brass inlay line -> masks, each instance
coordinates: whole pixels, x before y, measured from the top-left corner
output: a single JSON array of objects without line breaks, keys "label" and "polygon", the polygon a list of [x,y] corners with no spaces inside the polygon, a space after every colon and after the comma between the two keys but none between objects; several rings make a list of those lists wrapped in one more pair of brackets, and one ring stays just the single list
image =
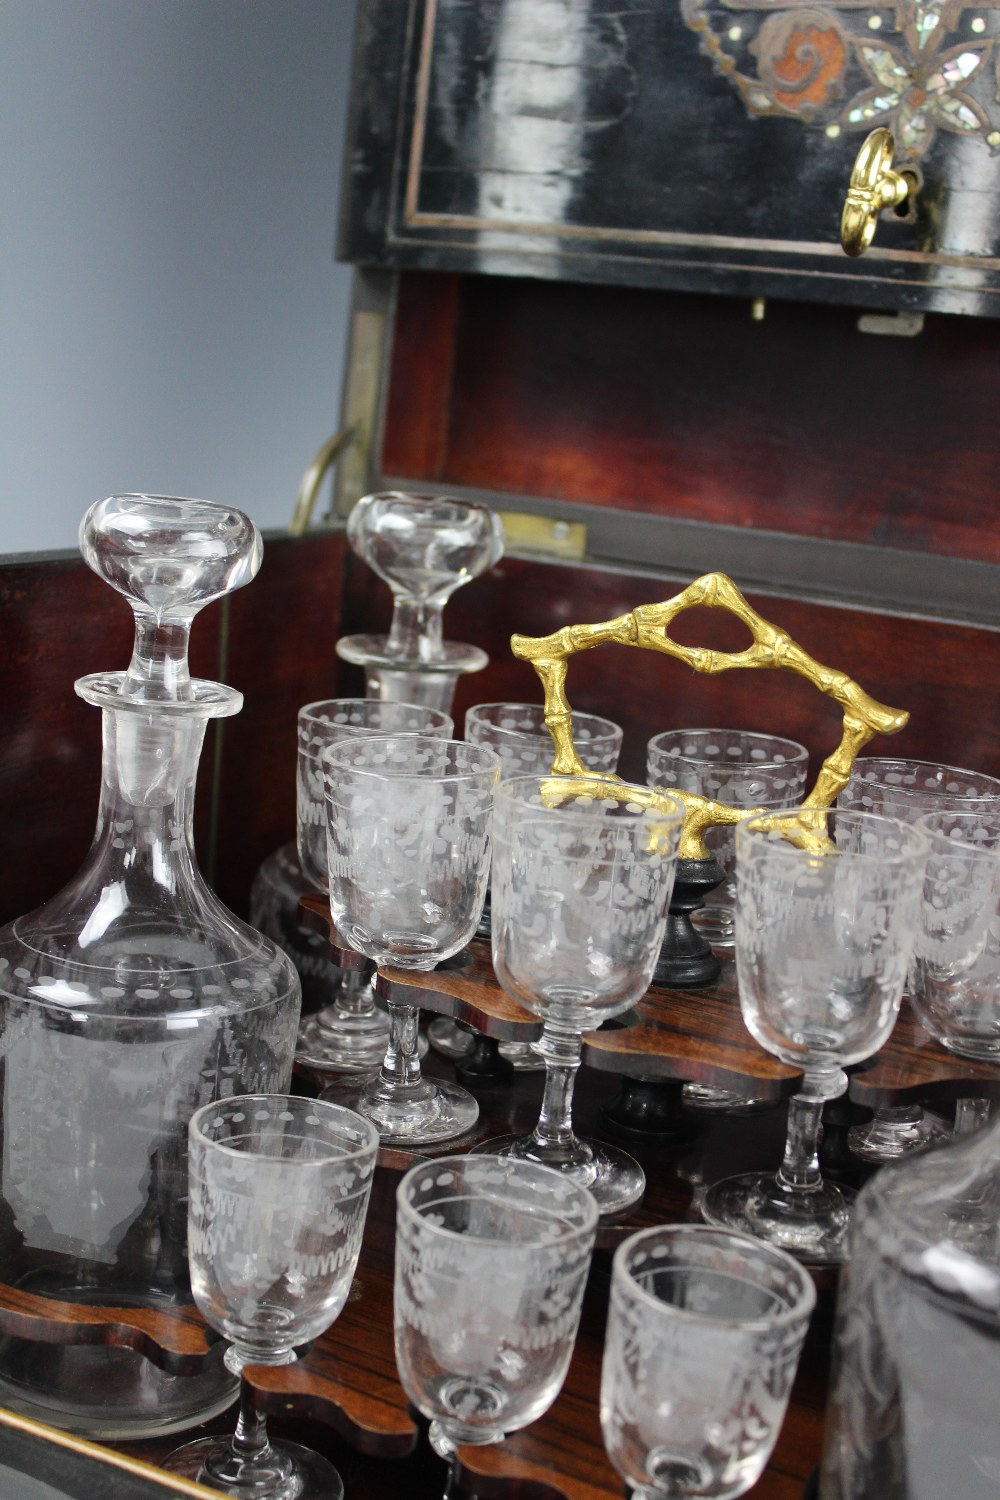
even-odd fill
[{"label": "brass inlay line", "polygon": [[190,1496],[194,1500],[218,1500],[218,1491],[178,1476],[170,1474],[152,1465],[6,1410],[0,1408],[0,1427],[5,1426],[37,1438],[52,1446],[63,1449],[85,1458],[116,1468],[152,1483],[175,1496]]},{"label": "brass inlay line", "polygon": [[[691,232],[648,230],[625,230],[564,224],[555,225],[529,221],[481,219],[470,216],[437,214],[418,211],[407,215],[406,222],[414,227],[463,229],[471,231],[486,230],[514,235],[547,236],[553,238],[572,238],[642,244],[672,244],[713,249],[739,248],[797,255],[814,255],[840,259],[843,253],[839,244],[717,235],[699,235]],[[923,252],[879,247],[869,253],[872,259],[977,269],[1000,270],[1000,257],[965,256],[943,252]]]}]

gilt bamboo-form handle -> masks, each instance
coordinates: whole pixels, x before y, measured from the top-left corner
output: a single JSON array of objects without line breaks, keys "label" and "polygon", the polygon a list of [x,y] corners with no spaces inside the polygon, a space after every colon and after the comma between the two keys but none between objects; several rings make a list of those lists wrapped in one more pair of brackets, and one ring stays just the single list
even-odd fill
[{"label": "gilt bamboo-form handle", "polygon": [[[510,639],[514,656],[533,664],[544,689],[544,719],[555,743],[554,776],[590,775],[574,747],[570,704],[565,691],[569,660],[574,654],[610,643],[659,651],[708,676],[735,669],[784,669],[803,677],[843,707],[843,734],[837,747],[824,761],[816,782],[801,805],[815,810],[827,809],[848,781],[857,752],[877,733],[895,734],[908,723],[909,713],[877,702],[846,674],[818,663],[783,630],[764,619],[751,607],[729,576],[714,572],[698,579],[669,601],[642,606],[606,622],[566,626],[543,639],[516,635]],[[751,633],[752,643],[745,651],[730,653],[680,645],[668,635],[670,624],[684,611],[698,606],[723,609],[741,621]],[[680,850],[681,858],[707,859],[704,836],[707,827],[740,822],[754,811],[671,789],[669,796],[681,799],[687,810]],[[818,845],[825,843],[825,821],[819,810],[815,820],[804,819],[804,834],[813,821]],[[607,777],[608,795],[614,797],[617,778]],[[655,806],[656,791],[650,791],[650,803]]]}]

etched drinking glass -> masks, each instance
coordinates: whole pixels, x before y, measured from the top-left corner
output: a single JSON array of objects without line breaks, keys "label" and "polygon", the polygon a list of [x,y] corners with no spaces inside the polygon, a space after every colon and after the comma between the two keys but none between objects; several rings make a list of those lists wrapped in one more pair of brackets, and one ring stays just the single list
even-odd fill
[{"label": "etched drinking glass", "polygon": [[587,1190],[544,1167],[510,1158],[466,1156],[442,1158],[411,1168],[398,1187],[394,1311],[396,1359],[403,1387],[413,1404],[431,1421],[430,1440],[436,1452],[451,1464],[458,1444],[487,1445],[534,1422],[550,1407],[561,1389],[573,1350],[598,1218],[597,1206]]},{"label": "etched drinking glass", "polygon": [[[472,938],[482,910],[489,868],[492,790],[499,775],[499,760],[489,748],[420,735],[373,736],[341,744],[323,753],[327,779],[329,893],[332,918],[343,940],[381,967],[424,972],[458,952]],[[346,1078],[324,1091],[323,1097],[351,1106],[373,1121],[386,1143],[424,1144],[453,1138],[471,1128],[479,1115],[475,1098],[460,1086],[422,1077],[417,1045],[418,1011],[400,986],[389,997],[390,1036],[380,1071],[369,1076]]]},{"label": "etched drinking glass", "polygon": [[[922,760],[872,757],[855,760],[848,786],[838,796],[838,806],[866,811],[912,823],[928,814],[967,811],[1000,814],[1000,780],[980,772]],[[849,1148],[862,1159],[878,1163],[894,1159],[925,1145],[944,1134],[946,1127],[940,1119],[916,1102],[878,1108],[872,1121],[853,1126],[848,1135]]]},{"label": "etched drinking glass", "polygon": [[[297,798],[297,849],[303,873],[318,890],[327,890],[327,822],[323,754],[331,746],[375,733],[419,733],[447,739],[453,734],[453,720],[446,712],[423,706],[374,700],[345,698],[308,703],[298,713]],[[295,1054],[298,1060],[315,1068],[340,1072],[368,1072],[379,1065],[388,1041],[389,1018],[372,1001],[369,972],[345,969],[340,976],[334,1000],[301,1021]]]},{"label": "etched drinking glass", "polygon": [[[735,729],[699,728],[687,730],[667,730],[649,739],[647,746],[647,779],[651,785],[698,794],[735,807],[781,809],[797,806],[804,796],[808,769],[808,750],[798,742],[770,734]],[[735,886],[735,839],[732,825],[707,829],[704,841],[725,877],[720,887],[708,893],[703,904],[692,913],[691,921],[704,938],[717,947],[733,946]],[[682,1091],[687,1107],[723,1112],[751,1111],[761,1106],[761,1099],[716,1086],[687,1082]]]},{"label": "etched drinking glass", "polygon": [[336,1470],[321,1456],[298,1445],[271,1442],[244,1370],[247,1365],[281,1365],[295,1361],[295,1348],[316,1338],[337,1318],[346,1301],[358,1260],[379,1139],[372,1125],[349,1110],[300,1097],[255,1095],[234,1097],[200,1108],[189,1125],[189,1256],[194,1300],[208,1323],[231,1342],[224,1361],[241,1379],[240,1413],[235,1435],[202,1438],[175,1451],[164,1463],[165,1469],[244,1500],[338,1500],[344,1489]]},{"label": "etched drinking glass", "polygon": [[809,1261],[834,1264],[841,1259],[852,1194],[821,1178],[817,1150],[823,1104],[847,1090],[844,1067],[872,1056],[886,1041],[895,1025],[916,935],[928,843],[922,831],[892,819],[836,809],[801,809],[749,819],[737,826],[736,964],[742,1014],[752,1037],[766,1050],[804,1073],[800,1090],[790,1099],[784,1159],[777,1174],[749,1173],[716,1183],[705,1196],[702,1212],[709,1222],[753,1233]]},{"label": "etched drinking glass", "polygon": [[[698,794],[737,808],[785,809],[799,805],[805,793],[809,759],[807,748],[793,740],[761,732],[721,728],[698,728],[686,730],[667,730],[649,739],[647,746],[647,779],[651,785]],[[708,829],[705,842],[726,878],[721,887],[708,896],[704,905],[692,916],[696,926],[714,944],[732,943],[735,864],[734,831],[732,825]]]},{"label": "etched drinking glass", "polygon": [[650,790],[617,783],[612,796],[608,782],[588,777],[529,777],[501,780],[495,792],[492,937],[493,962],[498,981],[511,996],[544,1020],[538,1048],[547,1067],[539,1122],[530,1136],[501,1138],[476,1149],[507,1154],[557,1168],[592,1191],[603,1214],[620,1213],[639,1200],[645,1187],[642,1170],[631,1156],[608,1144],[576,1138],[572,1125],[572,1091],[581,1058],[582,1034],[633,1006],[648,989],[663,937],[684,813],[680,804],[665,796],[662,809],[649,806]]},{"label": "etched drinking glass", "polygon": [[917,940],[910,979],[912,1005],[923,1026],[950,1052],[988,1064],[1000,1064],[1000,809],[977,811],[953,811],[925,814],[916,822],[930,842]]},{"label": "etched drinking glass", "polygon": [[[514,702],[497,702],[476,705],[468,710],[465,717],[465,738],[468,743],[487,745],[500,756],[503,778],[527,774],[543,775],[551,771],[556,746],[544,721],[543,705]],[[572,729],[575,746],[590,772],[612,775],[616,770],[623,737],[622,728],[606,718],[573,709]],[[428,1028],[428,1038],[437,1051],[453,1059],[464,1057],[474,1045],[470,1029],[445,1016],[435,1019]],[[545,1065],[530,1043],[506,1041],[499,1046],[500,1053],[517,1071],[537,1071]],[[489,887],[478,935],[490,936],[491,900]]]},{"label": "etched drinking glass", "polygon": [[816,1294],[811,1277],[790,1255],[742,1234],[703,1226],[673,1225],[642,1230],[626,1239],[615,1252],[602,1374],[600,1408],[603,1437],[609,1457],[638,1500],[679,1500],[697,1497],[731,1500],[749,1490],[761,1475],[779,1434]]},{"label": "etched drinking glass", "polygon": [[328,887],[326,790],[322,753],[337,744],[375,734],[421,734],[439,738],[452,738],[455,723],[449,714],[434,708],[398,702],[385,702],[371,699],[343,698],[306,704],[298,713],[297,792],[297,847],[303,872],[319,891]]},{"label": "etched drinking glass", "polygon": [[[555,750],[554,743],[544,720],[544,707],[538,704],[499,702],[475,705],[467,711],[465,719],[465,737],[468,742],[489,745],[500,756],[503,778],[529,774],[541,775],[551,771]],[[607,718],[576,710],[571,710],[573,742],[581,759],[591,773],[611,774],[616,771],[623,738],[622,728]]]}]

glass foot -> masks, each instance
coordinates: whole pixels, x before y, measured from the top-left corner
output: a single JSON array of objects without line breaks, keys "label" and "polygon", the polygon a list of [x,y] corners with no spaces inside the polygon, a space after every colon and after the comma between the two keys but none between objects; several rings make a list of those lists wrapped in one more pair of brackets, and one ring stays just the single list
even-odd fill
[{"label": "glass foot", "polygon": [[342,1500],[344,1489],[339,1473],[327,1460],[311,1450],[291,1443],[270,1443],[266,1456],[251,1464],[236,1454],[228,1437],[217,1436],[201,1439],[176,1450],[161,1465],[167,1471],[242,1500]]},{"label": "glass foot", "polygon": [[392,1087],[383,1082],[380,1073],[363,1078],[353,1077],[331,1085],[320,1094],[321,1099],[353,1109],[371,1121],[378,1130],[382,1144],[404,1146],[430,1144],[460,1136],[472,1129],[478,1119],[479,1107],[473,1095],[459,1085],[425,1078],[417,1084]]},{"label": "glass foot", "polygon": [[732,907],[709,902],[691,912],[691,922],[699,934],[715,947],[722,948],[730,948],[734,946],[734,915]]},{"label": "glass foot", "polygon": [[[474,1044],[474,1038],[472,1033],[450,1017],[438,1017],[427,1026],[427,1037],[434,1050],[451,1060],[458,1061],[468,1056]],[[545,1063],[530,1043],[512,1042],[500,1042],[498,1053],[518,1071],[544,1071]]]},{"label": "glass foot", "polygon": [[544,1071],[545,1067],[544,1061],[531,1043],[513,1042],[500,1042],[499,1047],[500,1055],[513,1066],[516,1072],[527,1072]]},{"label": "glass foot", "polygon": [[592,1140],[576,1140],[579,1159],[568,1160],[560,1153],[550,1154],[536,1144],[532,1136],[509,1135],[490,1139],[476,1145],[471,1153],[516,1157],[550,1167],[563,1173],[577,1183],[589,1189],[596,1201],[602,1217],[620,1215],[637,1204],[645,1191],[645,1175],[639,1163],[627,1153],[603,1142]]},{"label": "glass foot", "polygon": [[435,1051],[451,1060],[459,1060],[467,1056],[474,1046],[474,1036],[471,1030],[461,1025],[449,1016],[438,1016],[427,1025],[427,1038],[430,1045]]},{"label": "glass foot", "polygon": [[890,1161],[909,1154],[947,1136],[949,1132],[947,1124],[940,1118],[923,1110],[920,1106],[901,1106],[877,1111],[871,1121],[851,1127],[848,1133],[848,1145],[851,1152],[865,1161],[874,1162]]},{"label": "glass foot", "polygon": [[709,1112],[736,1114],[751,1114],[771,1107],[774,1101],[766,1098],[740,1094],[718,1087],[693,1083],[685,1083],[681,1091],[684,1107]]},{"label": "glass foot", "polygon": [[703,1216],[708,1223],[748,1233],[782,1249],[810,1264],[839,1264],[845,1258],[847,1233],[856,1192],[822,1180],[813,1188],[792,1191],[783,1187],[774,1173],[746,1173],[720,1181],[706,1191],[701,1205]]},{"label": "glass foot", "polygon": [[381,1065],[389,1038],[389,1020],[384,1013],[376,1009],[365,1015],[338,1014],[332,1007],[304,1018],[300,1026],[296,1047],[296,1060],[315,1068],[368,1074]]}]

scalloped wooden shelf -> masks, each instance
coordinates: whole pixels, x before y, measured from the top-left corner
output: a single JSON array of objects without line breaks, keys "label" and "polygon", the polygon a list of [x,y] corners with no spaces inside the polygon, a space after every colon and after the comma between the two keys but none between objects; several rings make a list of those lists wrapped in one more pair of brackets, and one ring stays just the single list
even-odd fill
[{"label": "scalloped wooden shelf", "polygon": [[[694,991],[652,986],[634,1010],[603,1028],[584,1036],[583,1060],[591,1068],[630,1076],[706,1084],[777,1102],[793,1093],[802,1074],[770,1056],[749,1035],[740,1012],[733,960],[726,956],[718,983]],[[919,1100],[946,1104],[965,1094],[1000,1098],[1000,1069],[957,1057],[941,1047],[922,1028],[905,1000],[891,1038],[875,1057],[851,1073],[850,1098],[870,1108]],[[500,1040],[534,1040],[541,1032],[540,1020],[508,997],[495,980],[488,945],[478,939],[460,956],[463,962],[419,975],[387,968],[376,981],[383,997],[398,989],[422,1009],[453,1016]],[[310,925],[329,934],[333,961],[356,968],[359,955],[340,944],[323,897],[304,897],[303,912]]]}]

